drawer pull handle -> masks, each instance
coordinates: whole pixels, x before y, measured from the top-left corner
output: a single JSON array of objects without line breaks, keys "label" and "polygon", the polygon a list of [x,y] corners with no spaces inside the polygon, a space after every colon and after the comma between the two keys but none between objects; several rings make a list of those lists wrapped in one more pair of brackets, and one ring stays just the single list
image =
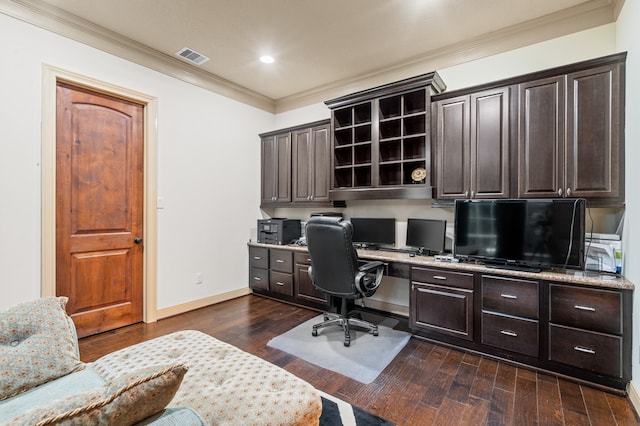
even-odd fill
[{"label": "drawer pull handle", "polygon": [[580,352],[584,353],[591,354],[595,355],[596,352],[593,349],[581,347],[579,346],[574,346],[574,350]]},{"label": "drawer pull handle", "polygon": [[434,274],[433,279],[440,280],[446,280],[447,278],[445,276],[435,275]]},{"label": "drawer pull handle", "polygon": [[595,312],[596,310],[595,308],[587,306],[578,305],[574,305],[574,308],[580,310],[592,312]]},{"label": "drawer pull handle", "polygon": [[518,297],[516,295],[504,294],[499,295],[503,298],[508,299],[518,299]]},{"label": "drawer pull handle", "polygon": [[254,256],[253,259],[256,260],[261,260],[261,257],[259,256]]},{"label": "drawer pull handle", "polygon": [[276,262],[279,263],[283,263],[286,261],[279,259],[277,259]]},{"label": "drawer pull handle", "polygon": [[257,281],[261,281],[261,278],[259,277],[254,277],[254,280]]},{"label": "drawer pull handle", "polygon": [[514,337],[518,337],[517,333],[516,333],[512,331],[505,330],[501,330],[500,333],[509,336]]},{"label": "drawer pull handle", "polygon": [[311,262],[311,258],[307,258],[307,261],[310,262]]},{"label": "drawer pull handle", "polygon": [[276,282],[276,284],[280,286],[284,286],[285,284],[282,282]]}]

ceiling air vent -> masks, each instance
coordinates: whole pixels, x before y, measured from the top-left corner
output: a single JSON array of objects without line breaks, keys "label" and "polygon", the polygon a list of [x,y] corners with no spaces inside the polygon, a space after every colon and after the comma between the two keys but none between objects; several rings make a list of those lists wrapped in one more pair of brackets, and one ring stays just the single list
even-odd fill
[{"label": "ceiling air vent", "polygon": [[205,62],[211,59],[189,48],[186,47],[175,53],[179,56],[195,64],[200,65]]}]

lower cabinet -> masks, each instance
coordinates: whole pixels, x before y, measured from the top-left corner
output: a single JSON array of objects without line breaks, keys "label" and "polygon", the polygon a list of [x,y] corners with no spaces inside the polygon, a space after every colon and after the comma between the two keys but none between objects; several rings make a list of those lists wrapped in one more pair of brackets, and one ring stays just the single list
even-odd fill
[{"label": "lower cabinet", "polygon": [[318,308],[326,307],[327,301],[325,294],[314,287],[307,271],[310,264],[310,259],[307,251],[296,251],[286,248],[273,248],[249,245],[249,285],[256,293],[276,297],[288,301],[304,304]]},{"label": "lower cabinet", "polygon": [[538,356],[539,350],[539,283],[535,281],[529,281],[510,278],[482,275],[481,280],[482,302],[482,322],[481,343],[487,345],[529,356]]},{"label": "lower cabinet", "polygon": [[623,391],[631,378],[631,332],[632,290],[602,288],[570,283],[561,283],[503,275],[460,271],[411,265],[409,324],[415,335],[501,359]]},{"label": "lower cabinet", "polygon": [[549,319],[549,360],[602,374],[619,378],[623,377],[623,302],[622,293],[608,290],[581,288],[558,284],[550,284],[549,289],[550,302]]},{"label": "lower cabinet", "polygon": [[473,274],[439,270],[427,268],[412,267],[411,275],[410,327],[445,334],[467,340],[473,340]]},{"label": "lower cabinet", "polygon": [[325,304],[327,302],[325,293],[317,289],[313,286],[312,281],[308,273],[308,269],[310,265],[310,257],[308,253],[304,252],[297,252],[294,254],[295,270],[295,282],[294,289],[296,298],[313,302]]}]

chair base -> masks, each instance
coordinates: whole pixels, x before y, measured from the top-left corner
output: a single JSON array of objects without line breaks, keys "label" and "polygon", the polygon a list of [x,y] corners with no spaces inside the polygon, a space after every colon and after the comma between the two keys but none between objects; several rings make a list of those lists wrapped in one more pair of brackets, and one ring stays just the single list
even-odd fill
[{"label": "chair base", "polygon": [[351,317],[348,315],[343,315],[331,313],[324,313],[324,321],[321,323],[313,325],[312,334],[314,337],[318,335],[318,329],[330,326],[337,325],[341,326],[343,328],[345,335],[344,346],[350,346],[351,337],[350,336],[350,327],[355,326],[369,330],[369,332],[375,336],[379,334],[377,325],[360,319]]}]

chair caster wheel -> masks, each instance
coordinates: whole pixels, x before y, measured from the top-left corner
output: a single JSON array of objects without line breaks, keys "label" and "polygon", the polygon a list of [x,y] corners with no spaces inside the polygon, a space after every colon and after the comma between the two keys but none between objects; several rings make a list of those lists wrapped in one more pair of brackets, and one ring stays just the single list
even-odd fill
[{"label": "chair caster wheel", "polygon": [[312,336],[317,337],[318,333],[318,331],[314,329],[313,331],[312,329]]},{"label": "chair caster wheel", "polygon": [[380,333],[376,330],[375,330],[372,332],[373,336],[378,336],[379,334]]},{"label": "chair caster wheel", "polygon": [[344,344],[345,347],[349,347],[350,345],[350,341],[345,341]]},{"label": "chair caster wheel", "polygon": [[324,321],[329,321],[330,318],[329,317],[325,315],[324,317]]}]

